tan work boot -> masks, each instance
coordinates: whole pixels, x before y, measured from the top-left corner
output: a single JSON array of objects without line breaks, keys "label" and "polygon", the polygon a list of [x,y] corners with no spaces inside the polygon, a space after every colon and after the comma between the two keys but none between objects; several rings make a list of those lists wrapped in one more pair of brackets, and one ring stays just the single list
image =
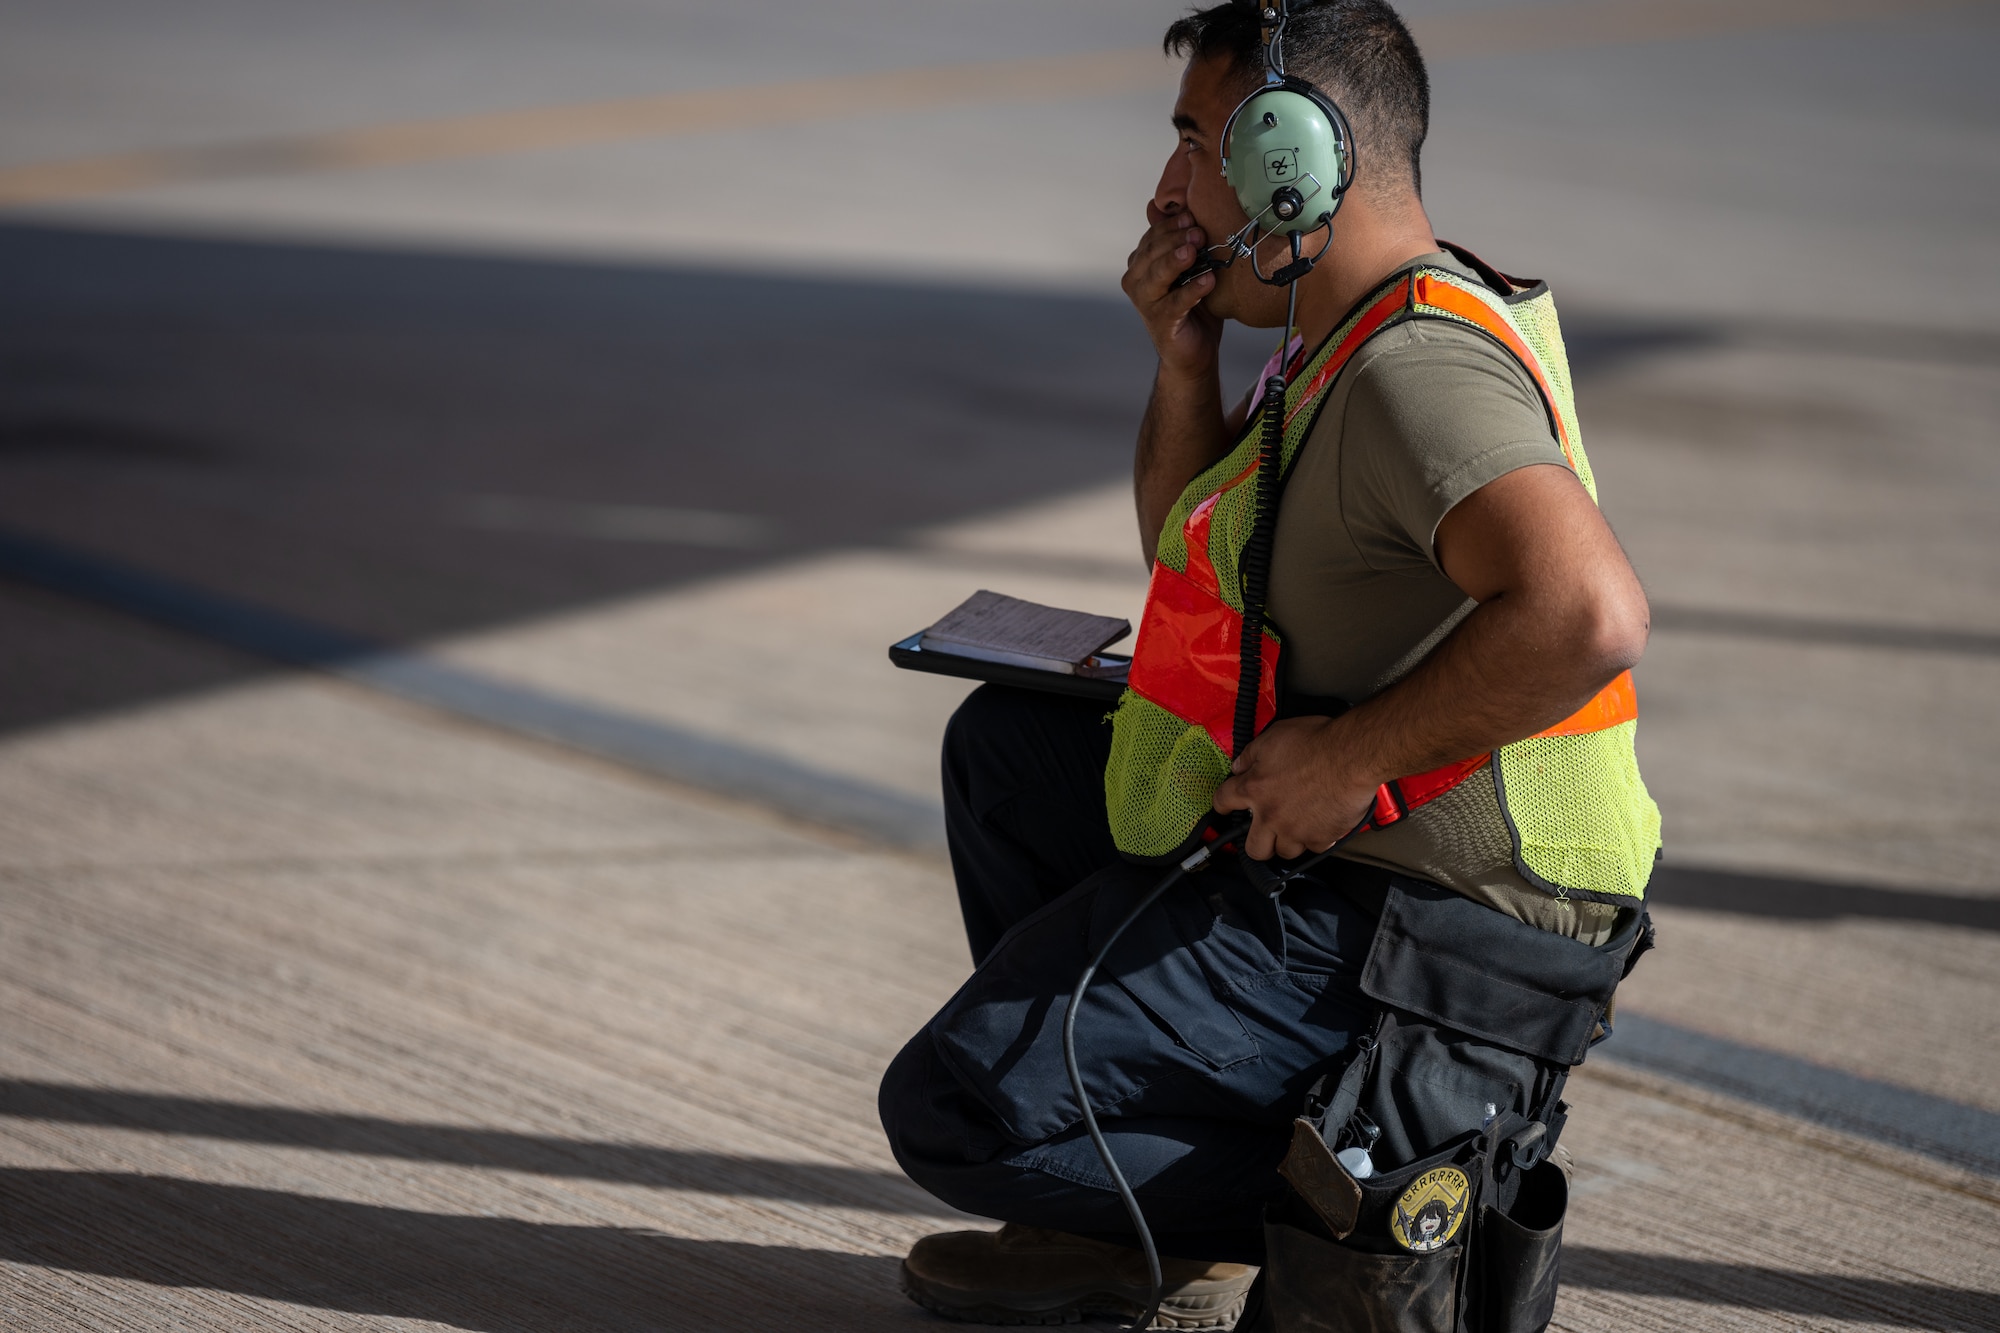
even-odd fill
[{"label": "tan work boot", "polygon": [[[1142,1251],[1048,1229],[1008,1224],[997,1232],[965,1231],[938,1234],[920,1239],[902,1264],[901,1289],[920,1305],[949,1318],[985,1324],[1028,1325],[1071,1323],[1096,1314],[1131,1320],[1143,1312],[1151,1294]],[[1165,1298],[1152,1328],[1220,1333],[1233,1327],[1258,1269],[1248,1265],[1162,1259]]]}]

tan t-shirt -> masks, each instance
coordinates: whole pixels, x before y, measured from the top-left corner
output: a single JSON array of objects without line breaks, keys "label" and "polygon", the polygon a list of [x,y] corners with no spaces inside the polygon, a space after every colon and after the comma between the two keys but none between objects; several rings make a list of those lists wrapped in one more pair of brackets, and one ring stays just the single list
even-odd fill
[{"label": "tan t-shirt", "polygon": [[[1452,507],[1487,483],[1524,465],[1567,465],[1534,382],[1518,361],[1479,330],[1439,319],[1417,319],[1386,329],[1363,346],[1332,388],[1285,488],[1274,546],[1267,609],[1282,639],[1281,676],[1286,691],[1361,703],[1405,676],[1475,607],[1437,563],[1434,534]],[[1609,931],[1617,909],[1597,904],[1560,902],[1529,884],[1512,864],[1512,844],[1490,782],[1478,776],[1450,795],[1444,842],[1418,840],[1400,826],[1360,836],[1348,849],[1353,857],[1430,878],[1544,929],[1592,940]],[[1479,278],[1454,258],[1438,252],[1414,261]]]},{"label": "tan t-shirt", "polygon": [[[1482,331],[1439,319],[1417,319],[1392,327],[1365,343],[1332,388],[1285,487],[1273,552],[1267,609],[1282,638],[1281,662],[1287,689],[1361,703],[1408,673],[1475,605],[1445,574],[1435,558],[1434,538],[1440,521],[1461,499],[1508,472],[1532,464],[1567,465],[1535,385],[1520,363]],[[1477,277],[1447,254],[1432,254],[1417,261]]]}]

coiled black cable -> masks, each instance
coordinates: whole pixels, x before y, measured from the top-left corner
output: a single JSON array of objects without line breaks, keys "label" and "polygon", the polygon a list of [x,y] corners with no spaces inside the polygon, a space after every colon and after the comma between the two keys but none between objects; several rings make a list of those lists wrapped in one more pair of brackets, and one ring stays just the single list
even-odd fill
[{"label": "coiled black cable", "polygon": [[1285,382],[1282,372],[1266,381],[1260,410],[1262,414],[1262,438],[1255,484],[1256,492],[1252,529],[1238,561],[1239,590],[1243,606],[1239,645],[1239,677],[1232,726],[1232,755],[1240,755],[1256,734],[1256,708],[1261,693],[1263,629],[1271,553],[1274,542],[1284,426]]},{"label": "coiled black cable", "polygon": [[[1232,756],[1241,755],[1256,733],[1256,711],[1261,692],[1263,632],[1266,620],[1265,604],[1282,480],[1283,446],[1291,332],[1296,313],[1297,289],[1295,282],[1289,286],[1287,319],[1281,335],[1278,373],[1265,380],[1261,402],[1261,436],[1252,527],[1237,564],[1242,612],[1239,646],[1239,676],[1232,726]],[[1298,249],[1298,237],[1292,237],[1293,249]]]}]

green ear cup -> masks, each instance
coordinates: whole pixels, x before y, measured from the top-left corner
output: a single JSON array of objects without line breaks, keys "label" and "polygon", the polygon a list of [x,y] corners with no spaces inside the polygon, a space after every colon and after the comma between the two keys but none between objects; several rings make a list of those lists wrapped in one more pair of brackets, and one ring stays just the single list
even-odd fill
[{"label": "green ear cup", "polygon": [[1290,80],[1253,93],[1235,110],[1225,136],[1225,175],[1246,213],[1268,234],[1293,234],[1314,231],[1337,209],[1352,172],[1351,136],[1340,113],[1333,105]]}]

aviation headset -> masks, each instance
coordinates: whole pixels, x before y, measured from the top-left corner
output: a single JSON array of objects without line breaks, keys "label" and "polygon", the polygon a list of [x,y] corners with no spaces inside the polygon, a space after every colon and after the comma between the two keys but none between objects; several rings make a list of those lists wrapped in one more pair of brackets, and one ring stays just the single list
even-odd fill
[{"label": "aviation headset", "polygon": [[[1265,65],[1264,84],[1239,102],[1222,131],[1222,171],[1249,220],[1244,227],[1210,250],[1206,264],[1191,270],[1181,281],[1247,257],[1261,282],[1286,286],[1308,273],[1331,242],[1333,218],[1354,178],[1356,156],[1352,130],[1341,108],[1321,89],[1286,72],[1282,43],[1289,16],[1289,0],[1264,0],[1260,14]],[[1284,235],[1290,247],[1290,262],[1268,275],[1257,267],[1256,252],[1263,240]],[[1324,229],[1327,236],[1311,256],[1302,255],[1303,238]]]}]

